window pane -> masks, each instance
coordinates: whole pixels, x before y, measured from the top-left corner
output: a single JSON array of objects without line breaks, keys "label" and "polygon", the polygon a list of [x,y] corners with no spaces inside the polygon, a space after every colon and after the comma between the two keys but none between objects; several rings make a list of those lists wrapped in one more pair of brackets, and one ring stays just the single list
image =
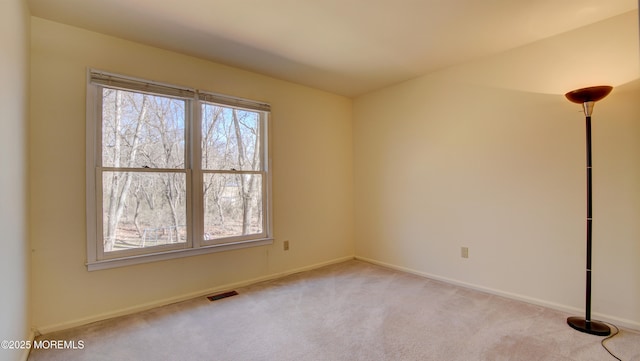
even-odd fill
[{"label": "window pane", "polygon": [[107,88],[103,88],[102,127],[102,166],[107,167],[142,168],[185,168],[185,100]]},{"label": "window pane", "polygon": [[103,176],[103,231],[104,251],[109,252],[134,248],[141,248],[153,246],[186,242],[186,173],[125,172],[114,172],[104,171]]},{"label": "window pane", "polygon": [[204,174],[204,230],[205,240],[211,240],[226,237],[240,236],[252,234],[259,234],[263,232],[262,185],[263,177],[259,174]]},{"label": "window pane", "polygon": [[261,170],[261,160],[260,113],[210,104],[202,104],[202,168],[206,170]]}]

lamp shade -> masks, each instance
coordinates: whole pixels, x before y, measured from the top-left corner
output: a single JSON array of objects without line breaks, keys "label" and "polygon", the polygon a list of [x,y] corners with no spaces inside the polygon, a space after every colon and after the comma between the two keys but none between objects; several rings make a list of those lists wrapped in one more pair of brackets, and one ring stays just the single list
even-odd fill
[{"label": "lamp shade", "polygon": [[595,102],[600,100],[607,96],[612,90],[612,86],[595,86],[591,87],[583,88],[571,91],[565,94],[566,97],[569,101],[580,104],[588,102]]}]

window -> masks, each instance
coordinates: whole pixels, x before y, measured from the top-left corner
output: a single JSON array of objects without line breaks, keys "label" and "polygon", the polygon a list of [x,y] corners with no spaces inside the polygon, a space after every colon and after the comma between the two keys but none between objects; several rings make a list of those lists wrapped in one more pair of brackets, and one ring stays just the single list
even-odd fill
[{"label": "window", "polygon": [[91,270],[271,243],[270,182],[268,151],[268,122],[269,108],[267,104],[90,70],[87,89],[87,200],[88,266]]}]

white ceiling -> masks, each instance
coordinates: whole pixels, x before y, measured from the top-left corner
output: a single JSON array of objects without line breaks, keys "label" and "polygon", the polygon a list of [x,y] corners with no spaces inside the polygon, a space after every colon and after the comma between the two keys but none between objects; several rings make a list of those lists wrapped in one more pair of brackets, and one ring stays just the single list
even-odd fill
[{"label": "white ceiling", "polygon": [[435,70],[524,45],[639,8],[637,0],[179,0],[28,0],[32,15],[203,58],[347,96],[355,96],[415,77]]}]

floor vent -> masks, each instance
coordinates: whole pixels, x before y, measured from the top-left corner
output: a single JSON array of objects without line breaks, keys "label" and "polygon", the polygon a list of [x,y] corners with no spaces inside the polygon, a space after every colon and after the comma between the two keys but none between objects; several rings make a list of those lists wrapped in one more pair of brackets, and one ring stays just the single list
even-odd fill
[{"label": "floor vent", "polygon": [[235,291],[228,291],[230,292],[226,292],[210,296],[206,297],[211,301],[214,301],[229,297],[234,296],[239,294]]}]

